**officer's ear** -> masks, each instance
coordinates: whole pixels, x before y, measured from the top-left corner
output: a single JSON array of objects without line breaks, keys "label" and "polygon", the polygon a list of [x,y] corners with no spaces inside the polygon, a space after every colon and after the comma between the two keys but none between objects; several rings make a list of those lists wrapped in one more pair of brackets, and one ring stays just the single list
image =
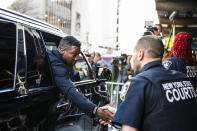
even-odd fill
[{"label": "officer's ear", "polygon": [[140,49],[139,48],[138,57],[139,61],[142,61],[144,58],[144,50]]}]

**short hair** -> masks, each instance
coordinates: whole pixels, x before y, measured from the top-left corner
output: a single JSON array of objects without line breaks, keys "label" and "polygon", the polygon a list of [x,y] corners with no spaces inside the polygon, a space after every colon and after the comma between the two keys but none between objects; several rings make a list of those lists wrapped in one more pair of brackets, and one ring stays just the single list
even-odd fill
[{"label": "short hair", "polygon": [[95,56],[97,56],[101,58],[101,54],[98,52],[97,53],[96,51]]},{"label": "short hair", "polygon": [[125,53],[121,54],[121,56],[127,59],[127,55],[128,54]]},{"label": "short hair", "polygon": [[58,48],[65,48],[69,47],[74,46],[80,47],[81,45],[80,41],[78,41],[75,37],[71,36],[67,36],[63,38],[62,38],[58,46]]},{"label": "short hair", "polygon": [[153,35],[153,33],[149,31],[147,31],[143,33],[143,36],[149,35]]},{"label": "short hair", "polygon": [[156,26],[160,26],[161,30],[162,33],[162,25],[160,24],[155,24]]},{"label": "short hair", "polygon": [[148,58],[158,58],[162,59],[164,51],[164,47],[162,41],[156,36],[152,35],[148,35],[146,36],[142,36],[138,41],[135,48],[136,50],[143,49],[146,53]]}]

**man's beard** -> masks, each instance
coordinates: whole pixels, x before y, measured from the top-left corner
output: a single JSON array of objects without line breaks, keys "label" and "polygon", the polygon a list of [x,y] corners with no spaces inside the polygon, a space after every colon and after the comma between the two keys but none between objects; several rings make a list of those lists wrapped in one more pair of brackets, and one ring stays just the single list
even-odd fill
[{"label": "man's beard", "polygon": [[140,73],[141,69],[141,67],[140,62],[136,59],[134,59],[133,63],[133,67],[134,75],[136,75]]},{"label": "man's beard", "polygon": [[140,73],[140,66],[138,65],[134,71],[135,76],[136,75]]}]

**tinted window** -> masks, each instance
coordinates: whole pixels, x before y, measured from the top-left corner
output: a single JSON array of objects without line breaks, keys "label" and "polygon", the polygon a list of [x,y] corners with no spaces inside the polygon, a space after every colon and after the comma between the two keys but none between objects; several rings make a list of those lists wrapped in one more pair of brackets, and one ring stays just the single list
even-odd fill
[{"label": "tinted window", "polygon": [[61,39],[61,37],[56,36],[45,32],[41,32],[43,38],[47,49],[51,50],[56,49],[57,49],[57,47]]},{"label": "tinted window", "polygon": [[1,21],[0,22],[0,64],[0,89],[2,89],[13,88],[14,78],[14,71],[15,63],[16,45],[16,25],[14,24]]},{"label": "tinted window", "polygon": [[40,38],[39,34],[34,30],[31,30],[27,28],[25,28],[25,36],[26,44],[27,62],[27,82],[28,88],[36,88],[42,86],[50,86],[52,85],[52,81],[51,72],[49,66],[48,60],[46,55],[46,51],[43,43]]}]

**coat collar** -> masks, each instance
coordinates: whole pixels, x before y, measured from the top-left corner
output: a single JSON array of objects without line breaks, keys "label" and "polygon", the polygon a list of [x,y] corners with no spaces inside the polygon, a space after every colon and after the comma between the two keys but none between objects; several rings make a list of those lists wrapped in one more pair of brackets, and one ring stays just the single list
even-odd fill
[{"label": "coat collar", "polygon": [[162,66],[162,62],[160,61],[152,61],[154,62],[150,62],[143,66],[143,68],[141,69],[141,73],[142,72],[154,67]]},{"label": "coat collar", "polygon": [[61,60],[62,63],[64,63],[67,69],[72,70],[73,68],[73,66],[70,66],[68,65],[63,61],[61,53],[56,49],[54,50],[52,50],[52,52],[57,58]]}]

